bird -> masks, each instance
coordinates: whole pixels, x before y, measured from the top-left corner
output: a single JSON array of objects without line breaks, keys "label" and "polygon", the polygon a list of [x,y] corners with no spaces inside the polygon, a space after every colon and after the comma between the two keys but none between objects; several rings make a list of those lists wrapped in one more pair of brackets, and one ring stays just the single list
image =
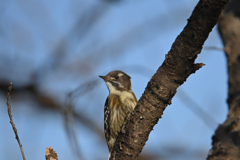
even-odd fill
[{"label": "bird", "polygon": [[102,78],[105,82],[109,91],[109,94],[106,100],[104,108],[104,128],[105,136],[109,151],[109,155],[108,160],[111,156],[111,153],[113,150],[114,145],[118,135],[123,126],[125,125],[126,121],[130,115],[130,114],[134,109],[137,103],[137,99],[131,87],[131,77],[127,74],[122,71],[118,70],[117,70],[109,72],[106,76],[100,76],[98,77]]}]

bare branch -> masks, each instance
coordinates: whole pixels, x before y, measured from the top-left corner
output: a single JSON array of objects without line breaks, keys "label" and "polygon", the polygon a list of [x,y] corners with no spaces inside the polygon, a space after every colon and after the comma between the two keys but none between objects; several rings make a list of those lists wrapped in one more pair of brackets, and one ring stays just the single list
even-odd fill
[{"label": "bare branch", "polygon": [[25,157],[23,150],[22,145],[19,138],[17,131],[17,130],[14,123],[13,123],[11,111],[10,101],[10,97],[11,97],[10,93],[12,89],[12,81],[9,85],[7,95],[7,104],[6,102],[8,109],[8,113],[10,120],[10,122],[12,126],[13,130],[15,134],[15,137],[19,145],[23,159],[24,160],[26,160]]}]

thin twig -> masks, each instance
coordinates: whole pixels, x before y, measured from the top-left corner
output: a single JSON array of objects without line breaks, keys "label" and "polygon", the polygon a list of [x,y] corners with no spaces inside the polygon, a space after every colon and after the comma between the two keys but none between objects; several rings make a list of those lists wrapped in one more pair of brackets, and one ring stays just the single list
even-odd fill
[{"label": "thin twig", "polygon": [[213,50],[220,51],[224,51],[224,48],[217,47],[213,46],[207,46],[203,48],[206,50]]},{"label": "thin twig", "polygon": [[180,99],[185,105],[185,107],[186,107],[191,111],[198,117],[199,117],[206,126],[210,128],[208,129],[214,130],[218,124],[216,120],[211,116],[212,115],[207,113],[209,112],[204,111],[200,105],[198,105],[196,101],[192,98],[183,90],[180,87],[178,90],[178,95]]},{"label": "thin twig", "polygon": [[15,138],[17,139],[21,152],[23,159],[24,160],[26,160],[23,150],[22,145],[20,142],[19,135],[18,137],[17,130],[14,123],[13,123],[11,111],[10,101],[10,97],[11,97],[10,93],[12,89],[12,81],[9,85],[7,95],[7,104],[6,102],[8,109],[8,113],[10,120],[11,125],[12,125],[13,130],[15,134]]},{"label": "thin twig", "polygon": [[69,104],[66,109],[65,109],[63,113],[64,119],[65,128],[68,136],[69,141],[73,151],[77,154],[76,155],[78,158],[80,160],[82,159],[80,151],[80,147],[78,141],[79,143],[77,136],[76,137],[76,132],[74,126],[74,119],[73,115],[72,106],[73,105]]}]

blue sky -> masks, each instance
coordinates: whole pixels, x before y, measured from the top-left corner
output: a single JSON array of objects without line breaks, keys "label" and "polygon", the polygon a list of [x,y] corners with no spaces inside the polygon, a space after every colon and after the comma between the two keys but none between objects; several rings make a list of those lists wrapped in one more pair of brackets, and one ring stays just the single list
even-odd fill
[{"label": "blue sky", "polygon": [[[118,69],[125,71],[132,77],[132,88],[139,100],[150,78],[162,63],[177,35],[181,32],[198,1],[183,0],[163,1],[152,0],[144,1],[123,1],[108,3],[100,0],[80,1],[24,1],[19,2],[11,1],[2,1],[0,19],[0,82],[13,82],[13,87],[20,87],[32,83],[37,84],[38,91],[53,98],[61,105],[65,103],[67,94],[82,84],[96,79],[98,83],[92,90],[74,99],[74,110],[83,113],[103,130],[103,106],[108,93],[107,88],[101,79],[98,80],[98,75],[104,75],[113,70]],[[196,61],[207,64],[194,74],[190,76],[184,84],[180,86],[176,95],[173,99],[172,104],[166,108],[162,117],[154,128],[144,148],[143,153],[159,154],[167,160],[190,159],[196,159],[198,153],[202,159],[206,157],[211,145],[211,138],[218,124],[225,120],[227,113],[227,80],[226,59],[223,52],[204,48]],[[61,114],[50,112],[40,108],[31,96],[22,92],[22,95],[12,96],[12,107],[13,119],[16,125],[25,154],[27,159],[44,159],[45,147],[52,146],[61,159],[77,159],[73,155],[64,127],[64,120]],[[5,129],[0,132],[0,159],[21,159],[20,151],[11,127],[7,113],[5,92],[0,91],[0,126]],[[100,159],[106,159],[108,155],[107,145],[94,133],[82,124],[74,122],[74,127],[77,134],[82,158],[87,160]],[[205,43],[204,47],[213,46],[223,48],[216,26]],[[180,149],[179,153],[175,155],[168,152],[170,147]],[[209,121],[202,111],[208,114],[213,120]],[[192,100],[183,98],[184,93]],[[38,77],[32,81],[33,76]]]}]

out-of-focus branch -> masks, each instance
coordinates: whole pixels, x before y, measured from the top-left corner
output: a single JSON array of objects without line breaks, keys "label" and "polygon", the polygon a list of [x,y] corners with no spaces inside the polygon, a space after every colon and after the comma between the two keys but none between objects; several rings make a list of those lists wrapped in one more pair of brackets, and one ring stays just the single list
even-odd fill
[{"label": "out-of-focus branch", "polygon": [[17,130],[14,123],[13,122],[11,111],[10,98],[11,97],[10,93],[12,89],[12,81],[9,85],[7,95],[7,101],[8,113],[10,120],[10,122],[12,126],[13,130],[15,134],[15,137],[19,145],[23,159],[24,160],[26,160],[23,150],[22,145],[20,141],[20,139],[18,135]]},{"label": "out-of-focus branch", "polygon": [[239,31],[240,25],[240,0],[231,0],[230,2],[219,18],[218,25],[219,32],[221,36],[225,48],[224,49],[227,59],[228,77],[229,75],[228,84],[228,98],[227,103],[228,101],[229,110],[227,118],[225,122],[218,126],[215,132],[215,134],[212,138],[212,148],[209,152],[207,159],[210,160],[228,159],[235,160],[239,160],[240,158],[240,97],[240,74],[239,70],[240,66],[240,50],[239,46],[240,42],[240,29]]},{"label": "out-of-focus branch", "polygon": [[178,95],[180,100],[185,104],[186,104],[185,106],[190,110],[197,116],[198,116],[207,127],[209,127],[209,129],[214,130],[217,125],[217,123],[210,114],[204,111],[194,100],[195,99],[190,98],[190,97],[185,91],[180,88],[178,90]]},{"label": "out-of-focus branch", "polygon": [[66,107],[65,106],[63,111],[62,114],[64,118],[64,125],[66,132],[67,133],[70,144],[71,147],[73,152],[76,153],[76,157],[77,156],[79,160],[82,159],[81,156],[79,143],[77,134],[76,133],[76,129],[74,123],[75,125],[74,120],[75,120],[73,114],[73,109],[72,109],[73,107],[70,102],[70,105],[69,103]]},{"label": "out-of-focus branch", "polygon": [[77,97],[81,96],[81,95],[85,94],[90,91],[92,90],[98,85],[99,79],[94,79],[94,80],[81,84],[81,85],[69,93],[68,94],[67,96],[68,100],[66,101],[71,101]]},{"label": "out-of-focus branch", "polygon": [[[36,86],[32,85],[28,85],[30,86],[24,86],[20,88],[13,88],[12,90],[12,94],[22,94],[23,92],[27,93],[29,92],[31,96],[33,96],[34,101],[42,107],[45,107],[45,109],[54,109],[62,113],[65,110],[63,106],[69,105],[67,104],[63,105],[58,103],[50,96],[48,96],[38,91]],[[83,125],[91,130],[98,135],[104,140],[104,138],[103,129],[102,129],[93,121],[88,117],[82,114],[75,111],[73,111],[73,115],[79,123],[83,124]],[[92,88],[94,83],[94,86],[98,84],[97,83],[96,81],[92,81],[88,83],[84,83],[84,85],[80,85],[77,89],[73,91],[68,94],[69,98],[72,100],[78,96],[82,95],[83,93],[84,92]],[[7,88],[7,85],[5,84],[0,84],[0,90],[5,91],[5,88]]]},{"label": "out-of-focus branch", "polygon": [[[86,93],[91,90],[93,86],[96,86],[97,82],[95,81],[90,81],[92,82],[85,83],[81,85],[76,89],[69,94],[67,96],[67,104],[58,104],[51,96],[43,94],[36,89],[38,88],[34,85],[24,86],[20,88],[13,89],[15,95],[16,94],[20,94],[23,92],[29,92],[35,102],[45,109],[53,109],[61,113],[62,113],[64,120],[64,125],[72,149],[79,159],[81,159],[80,148],[78,143],[78,139],[75,131],[76,129],[74,123],[75,119],[77,122],[82,124],[86,127],[91,130],[96,134],[104,141],[105,141],[103,133],[103,129],[100,128],[96,123],[92,121],[92,119],[84,115],[73,110],[72,101],[77,97],[81,95]],[[0,84],[0,89],[5,90],[6,86],[5,84]],[[10,92],[9,95],[10,97]],[[10,101],[9,104],[10,106]]]},{"label": "out-of-focus branch", "polygon": [[219,47],[211,46],[205,46],[207,47],[204,47],[204,49],[209,50],[224,51],[224,49]]}]

